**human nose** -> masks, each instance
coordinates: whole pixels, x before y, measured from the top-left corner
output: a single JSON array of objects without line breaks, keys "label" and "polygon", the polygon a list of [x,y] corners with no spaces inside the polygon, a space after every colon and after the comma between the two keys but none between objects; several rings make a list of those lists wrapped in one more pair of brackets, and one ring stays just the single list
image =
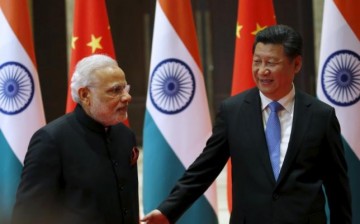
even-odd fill
[{"label": "human nose", "polygon": [[266,75],[270,73],[270,71],[268,67],[267,68],[266,64],[263,63],[259,65],[257,71],[258,69],[258,73],[264,75]]},{"label": "human nose", "polygon": [[121,101],[123,102],[127,102],[127,103],[131,102],[132,97],[128,91],[124,91],[124,92],[121,96]]}]

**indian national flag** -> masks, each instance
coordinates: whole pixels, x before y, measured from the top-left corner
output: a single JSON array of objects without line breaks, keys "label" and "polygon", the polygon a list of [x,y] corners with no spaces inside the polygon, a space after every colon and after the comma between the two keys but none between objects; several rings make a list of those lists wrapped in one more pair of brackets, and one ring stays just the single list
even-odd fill
[{"label": "indian national flag", "polygon": [[27,149],[30,138],[35,131],[45,124],[45,120],[37,71],[36,67],[28,9],[26,0],[8,1],[0,0],[0,223],[8,223],[15,200],[16,191],[19,183],[23,162]]},{"label": "indian national flag", "polygon": [[[144,212],[147,213],[156,208],[168,195],[170,191],[185,170],[201,152],[205,145],[207,139],[211,133],[211,123],[199,54],[190,0],[158,0],[156,4],[155,18],[150,69],[148,91],[146,106],[143,143],[144,151],[144,177],[143,188]],[[205,194],[199,198],[177,223],[190,224],[204,223],[208,224],[217,223],[217,209],[215,184],[212,185]]]},{"label": "indian national flag", "polygon": [[322,31],[321,46],[319,62],[317,93],[318,98],[334,107],[339,120],[344,141],[345,151],[349,169],[348,171],[352,193],[353,217],[353,223],[360,223],[360,144],[360,22],[359,17],[360,1],[356,0],[325,0]]}]

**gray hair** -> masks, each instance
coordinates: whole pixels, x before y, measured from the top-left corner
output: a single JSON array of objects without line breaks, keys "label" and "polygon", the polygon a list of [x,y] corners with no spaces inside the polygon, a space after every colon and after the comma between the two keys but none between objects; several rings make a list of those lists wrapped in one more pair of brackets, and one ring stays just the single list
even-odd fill
[{"label": "gray hair", "polygon": [[115,60],[108,56],[99,54],[94,54],[84,58],[78,62],[75,68],[75,70],[72,76],[70,87],[71,87],[71,92],[72,98],[75,102],[80,103],[80,99],[78,94],[78,90],[81,88],[86,87],[93,83],[95,81],[95,77],[94,75],[97,70],[100,70],[107,67],[114,67],[114,66],[118,67],[118,64]]}]

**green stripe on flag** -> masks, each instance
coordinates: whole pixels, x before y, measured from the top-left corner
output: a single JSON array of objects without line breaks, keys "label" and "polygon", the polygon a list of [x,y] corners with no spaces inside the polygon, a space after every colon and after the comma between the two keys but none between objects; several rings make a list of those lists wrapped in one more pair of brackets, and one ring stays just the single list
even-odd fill
[{"label": "green stripe on flag", "polygon": [[0,223],[9,223],[9,221],[15,200],[16,193],[19,182],[22,169],[22,165],[14,154],[11,148],[7,142],[3,134],[0,129]]},{"label": "green stripe on flag", "polygon": [[360,171],[360,161],[354,153],[353,151],[344,139],[343,138],[343,142],[345,150],[345,156],[348,166],[348,174],[350,181],[351,192],[352,198],[352,209],[353,223],[356,224],[360,224]]},{"label": "green stripe on flag", "polygon": [[[146,110],[145,114],[144,135],[143,143],[144,147],[143,187],[143,196],[144,212],[145,214],[156,208],[169,194],[174,185],[184,172],[185,168],[173,151],[162,135],[148,111]],[[212,207],[204,195],[202,195],[184,214],[176,223],[179,224],[217,224],[218,222],[216,214]]]}]

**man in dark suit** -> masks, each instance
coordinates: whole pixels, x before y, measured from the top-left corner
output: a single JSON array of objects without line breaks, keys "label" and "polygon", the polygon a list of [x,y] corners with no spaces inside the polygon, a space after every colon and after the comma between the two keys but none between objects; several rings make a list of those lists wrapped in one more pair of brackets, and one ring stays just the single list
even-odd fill
[{"label": "man in dark suit", "polygon": [[[253,48],[253,78],[257,87],[225,100],[221,105],[213,128],[213,132],[202,153],[187,170],[171,192],[170,196],[153,211],[142,219],[149,224],[174,223],[183,213],[207,188],[221,171],[230,157],[232,162],[232,196],[233,206],[229,223],[264,224],[280,223],[303,224],[307,223],[326,224],[325,203],[325,195],[328,200],[331,224],[351,224],[351,199],[343,148],[341,140],[340,127],[333,108],[294,87],[293,80],[296,74],[300,71],[302,63],[302,39],[299,33],[287,26],[277,25],[265,29],[257,34]],[[277,110],[272,114],[272,105],[277,105]]]},{"label": "man in dark suit", "polygon": [[25,161],[13,215],[13,224],[31,223],[36,224],[116,224],[133,224],[139,222],[137,160],[138,152],[136,145],[134,133],[122,123],[127,117],[127,110],[131,97],[129,93],[129,86],[126,81],[124,73],[115,60],[105,55],[92,55],[81,60],[77,65],[71,81],[71,90],[74,101],[78,103],[74,111],[59,118],[37,131],[31,139]]}]

